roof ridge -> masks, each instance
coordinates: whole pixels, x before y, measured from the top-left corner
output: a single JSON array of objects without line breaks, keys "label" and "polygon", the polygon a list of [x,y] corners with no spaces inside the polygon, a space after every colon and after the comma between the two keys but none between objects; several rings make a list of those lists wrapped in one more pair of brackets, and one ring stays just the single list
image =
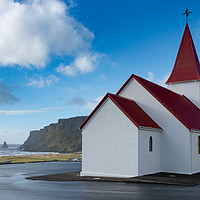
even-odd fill
[{"label": "roof ridge", "polygon": [[180,95],[180,94],[173,91],[160,85],[159,85],[156,83],[150,81],[141,77],[134,74],[132,74],[134,79],[134,76],[149,82],[155,85],[168,91],[175,94],[176,95],[181,96],[183,95]]},{"label": "roof ridge", "polygon": [[192,106],[195,106],[200,112],[200,108],[193,103],[188,97],[183,94],[182,96],[188,101],[192,104],[194,105]]},{"label": "roof ridge", "polygon": [[[139,128],[139,124],[134,120],[133,120],[127,112],[114,100],[114,97],[113,99],[111,95],[110,98],[112,100],[115,105],[117,105],[117,106],[129,119],[135,124],[137,128]],[[118,97],[120,96],[115,95]],[[134,100],[133,102],[135,102]]]},{"label": "roof ridge", "polygon": [[[119,95],[128,84],[131,79],[135,77],[138,77],[147,81],[149,80],[146,80],[146,79],[139,77],[141,76],[136,75],[132,73],[130,77],[128,79],[118,91],[116,94],[117,95]],[[183,96],[169,89],[157,84],[158,83],[156,83],[149,81],[151,83],[156,85],[164,89],[173,93],[177,95],[181,96]]]},{"label": "roof ridge", "polygon": [[115,95],[117,94],[108,93],[108,95],[113,95],[119,97],[117,98],[127,99],[125,100],[136,102],[134,100],[123,96]]},{"label": "roof ridge", "polygon": [[142,78],[135,75],[133,76],[135,76],[137,81],[152,95],[167,109],[183,124],[190,130],[191,129],[189,125],[170,108],[165,102],[147,87],[140,79],[142,79],[151,83],[152,84],[153,84],[163,89],[167,90],[172,93],[180,97],[183,97],[183,95],[181,95],[170,90],[154,83]]},{"label": "roof ridge", "polygon": [[[83,129],[84,127],[101,107],[108,98],[112,101],[114,105],[118,107],[118,108],[139,130],[140,126],[149,128],[158,129],[162,130],[162,128],[145,112],[134,100],[116,95],[115,94],[107,93],[104,97],[95,108],[83,123],[81,124],[80,129]],[[138,116],[135,115],[133,111],[133,110],[137,112],[138,114]],[[138,117],[139,115],[139,119]]]},{"label": "roof ridge", "polygon": [[109,93],[108,96],[111,100],[129,119],[129,120],[133,122],[138,129],[141,127],[139,126],[141,125],[137,123],[136,120],[134,120],[124,108],[112,97],[115,96],[117,98],[123,99],[124,100],[129,101],[137,105],[137,108],[138,106],[140,110],[149,118],[158,126],[157,128],[143,125],[143,126],[140,126],[142,127],[152,128],[157,129],[161,129],[162,131],[162,129],[147,113],[132,99],[131,99],[124,97],[113,94],[110,95]]}]

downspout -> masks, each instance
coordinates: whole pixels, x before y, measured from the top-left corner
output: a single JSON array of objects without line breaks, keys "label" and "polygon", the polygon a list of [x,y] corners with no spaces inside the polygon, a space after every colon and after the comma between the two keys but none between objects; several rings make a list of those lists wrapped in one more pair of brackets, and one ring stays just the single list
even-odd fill
[{"label": "downspout", "polygon": [[190,147],[191,159],[190,158],[191,162],[191,174],[193,174],[192,165],[192,158],[193,160],[192,151],[192,133],[193,135],[192,130],[189,135],[190,135]]}]

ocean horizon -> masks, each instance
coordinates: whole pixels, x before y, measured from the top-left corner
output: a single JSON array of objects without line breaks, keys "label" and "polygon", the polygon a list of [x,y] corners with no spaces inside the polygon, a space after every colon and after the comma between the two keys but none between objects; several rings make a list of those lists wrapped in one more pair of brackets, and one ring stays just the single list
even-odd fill
[{"label": "ocean horizon", "polygon": [[59,154],[56,152],[31,152],[20,150],[20,148],[19,147],[23,144],[8,144],[8,148],[2,148],[2,145],[4,144],[0,144],[0,157],[9,156],[19,156],[32,155],[36,155],[51,154]]}]

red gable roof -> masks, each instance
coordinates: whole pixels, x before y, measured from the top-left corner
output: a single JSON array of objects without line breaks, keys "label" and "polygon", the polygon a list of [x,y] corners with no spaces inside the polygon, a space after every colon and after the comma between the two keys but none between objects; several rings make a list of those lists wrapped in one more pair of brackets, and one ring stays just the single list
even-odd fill
[{"label": "red gable roof", "polygon": [[182,39],[178,53],[173,70],[169,78],[166,83],[167,84],[171,83],[187,81],[198,80],[200,79],[200,66],[197,54],[195,48],[190,31],[188,25],[187,23],[185,29]]},{"label": "red gable roof", "polygon": [[161,129],[162,130],[157,123],[152,120],[133,100],[118,96],[113,94],[107,93],[100,103],[97,106],[83,123],[80,127],[81,130],[87,123],[95,113],[105,101],[108,98],[126,115],[135,125],[137,128],[144,127],[159,129]]},{"label": "red gable roof", "polygon": [[[133,74],[130,76],[129,81],[133,78],[138,82],[153,96],[169,111],[184,125],[190,130],[194,129],[199,130],[200,130],[200,109],[193,104],[188,98],[183,95],[180,95],[170,90],[153,83]],[[128,83],[127,81],[118,92],[117,94],[118,94],[125,88]]]}]

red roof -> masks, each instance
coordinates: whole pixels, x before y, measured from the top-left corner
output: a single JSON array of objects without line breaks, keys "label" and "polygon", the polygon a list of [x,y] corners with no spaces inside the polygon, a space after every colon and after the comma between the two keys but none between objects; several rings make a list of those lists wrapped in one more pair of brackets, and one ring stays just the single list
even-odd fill
[{"label": "red roof", "polygon": [[133,100],[129,99],[119,96],[113,94],[107,93],[105,97],[102,100],[97,106],[83,123],[80,127],[81,130],[87,123],[95,113],[105,101],[108,98],[126,115],[135,125],[137,128],[144,127],[159,129],[161,129],[162,130],[159,125],[150,118]]},{"label": "red roof", "polygon": [[198,58],[193,41],[188,25],[187,23],[185,29],[177,56],[173,70],[169,78],[166,83],[167,84],[171,83],[187,81],[198,80],[200,79],[200,66]]},{"label": "red roof", "polygon": [[[200,130],[200,109],[193,104],[188,98],[183,95],[180,95],[174,92],[142,78],[133,74],[130,76],[129,81],[133,78],[138,82],[153,96],[169,111],[184,125],[189,129],[189,130],[194,129]],[[117,94],[118,94],[125,88],[128,83],[127,81],[118,92]]]}]

